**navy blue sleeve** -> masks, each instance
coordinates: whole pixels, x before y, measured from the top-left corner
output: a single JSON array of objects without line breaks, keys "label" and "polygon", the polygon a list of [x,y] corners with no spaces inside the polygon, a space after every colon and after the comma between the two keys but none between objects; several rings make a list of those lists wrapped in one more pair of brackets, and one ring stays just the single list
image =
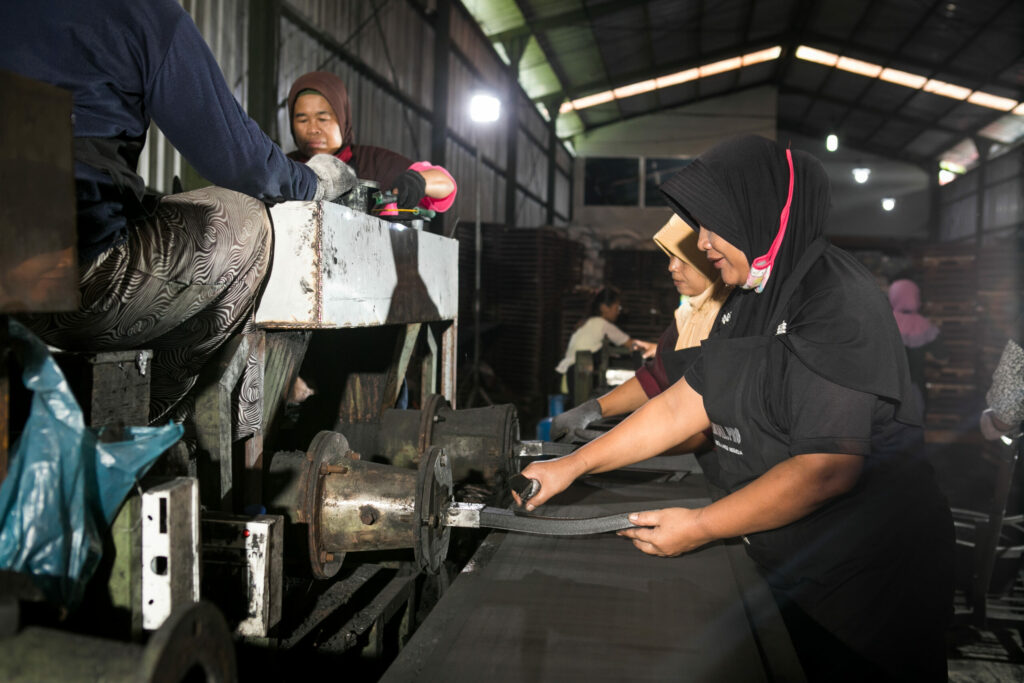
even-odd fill
[{"label": "navy blue sleeve", "polygon": [[307,166],[287,158],[281,150],[244,111],[231,92],[216,61],[191,18],[184,11],[173,32],[168,51],[147,85],[146,107],[154,120],[173,145],[203,177],[217,185],[269,201],[313,199],[318,178]]}]

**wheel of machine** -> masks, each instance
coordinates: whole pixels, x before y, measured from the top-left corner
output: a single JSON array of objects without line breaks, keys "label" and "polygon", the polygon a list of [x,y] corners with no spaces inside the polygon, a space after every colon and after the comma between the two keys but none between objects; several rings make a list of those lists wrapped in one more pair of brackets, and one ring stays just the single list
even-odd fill
[{"label": "wheel of machine", "polygon": [[451,471],[447,456],[442,448],[430,447],[421,461],[418,469],[416,498],[414,508],[414,517],[417,522],[414,528],[414,554],[420,570],[429,574],[438,574],[447,555],[450,537],[450,528],[441,524],[443,511],[453,500],[453,484]]},{"label": "wheel of machine", "polygon": [[231,634],[224,618],[217,608],[208,602],[199,602],[179,610],[172,614],[150,639],[142,654],[137,680],[155,683],[179,683],[183,681],[200,680],[196,674],[201,670],[205,676],[201,679],[213,683],[231,683],[237,679],[234,645]]}]

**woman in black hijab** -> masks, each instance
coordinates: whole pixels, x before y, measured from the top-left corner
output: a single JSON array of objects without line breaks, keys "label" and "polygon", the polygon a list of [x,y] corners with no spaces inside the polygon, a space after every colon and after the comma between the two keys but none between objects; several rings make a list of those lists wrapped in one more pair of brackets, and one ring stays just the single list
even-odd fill
[{"label": "woman in black hijab", "polygon": [[717,144],[661,187],[676,213],[700,233],[698,245],[736,291],[724,305],[698,360],[681,380],[602,437],[563,459],[530,465],[523,474],[539,480],[542,487],[526,508],[541,504],[583,474],[611,470],[652,456],[710,426],[717,447],[700,461],[707,478],[727,494],[704,508],[658,510],[630,515],[637,528],[620,532],[646,553],[672,557],[717,540],[739,537],[773,589],[808,678],[827,681],[946,680],[945,631],[952,608],[953,529],[949,510],[929,465],[911,455],[921,436],[919,407],[911,387],[905,353],[889,305],[869,273],[854,259],[822,238],[831,196],[827,176],[818,160],[754,135]]}]

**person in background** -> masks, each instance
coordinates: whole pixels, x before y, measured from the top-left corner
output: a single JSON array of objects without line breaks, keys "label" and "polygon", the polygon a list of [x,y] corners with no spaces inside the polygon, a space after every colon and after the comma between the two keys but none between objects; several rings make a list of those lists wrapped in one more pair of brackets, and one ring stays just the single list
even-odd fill
[{"label": "person in background", "polygon": [[[673,215],[652,239],[669,256],[668,271],[679,294],[686,298],[674,312],[674,319],[657,342],[655,355],[630,379],[599,398],[592,399],[554,417],[551,426],[551,439],[558,441],[585,442],[597,436],[602,432],[586,429],[587,425],[599,419],[630,413],[680,379],[699,352],[699,344],[708,334],[720,308],[733,289],[722,281],[718,273],[697,247],[697,235],[679,216]],[[684,444],[684,451],[690,451],[707,441],[701,434],[693,443]]]},{"label": "person in background", "polygon": [[292,135],[298,149],[288,154],[290,158],[304,162],[319,154],[329,154],[351,165],[360,179],[376,181],[382,191],[392,190],[397,196],[400,210],[420,207],[440,212],[448,210],[455,200],[457,189],[454,179],[444,168],[422,161],[416,162],[392,151],[379,147],[356,144],[347,89],[339,77],[329,72],[315,71],[300,76],[291,86],[288,98],[288,109]]},{"label": "person in background", "polygon": [[995,440],[1001,437],[1008,437],[1015,434],[1019,436],[1024,418],[1024,352],[1019,335],[1024,323],[1024,316],[1020,316],[1015,325],[1016,337],[1007,340],[996,368],[993,374],[991,385],[986,394],[987,407],[980,416],[980,426],[983,436],[989,440]]},{"label": "person in background", "polygon": [[[189,416],[187,397],[204,365],[232,334],[251,329],[254,304],[271,262],[271,227],[266,202],[334,199],[352,188],[358,180],[350,167],[334,156],[319,154],[303,165],[287,158],[237,103],[218,65],[190,16],[175,0],[97,0],[93,2],[9,0],[0,4],[0,68],[65,89],[71,92],[81,301],[78,310],[69,313],[23,316],[29,327],[46,342],[68,350],[99,351],[152,348],[150,418],[153,423]],[[136,167],[153,120],[170,142],[213,187],[162,197],[148,193]],[[241,438],[261,426],[261,401],[252,401],[236,413],[235,435]],[[243,378],[242,396],[259,396],[263,377],[253,356]]]},{"label": "person in background", "polygon": [[525,505],[531,511],[584,475],[616,469],[657,455],[696,433],[711,428],[716,448],[700,460],[706,478],[727,494],[706,506],[630,513],[634,527],[619,532],[645,553],[672,557],[720,540],[739,538],[772,589],[802,666],[810,681],[947,681],[945,630],[952,614],[954,533],[951,513],[930,466],[909,444],[923,438],[920,409],[910,383],[906,356],[891,309],[869,272],[854,257],[828,243],[823,234],[831,201],[828,177],[821,163],[809,154],[790,150],[762,137],[749,135],[718,143],[668,180],[661,188],[676,214],[699,232],[698,244],[726,283],[738,287],[723,306],[712,331],[684,378],[639,408],[609,432],[562,458],[529,464],[521,474],[539,482],[539,490]]},{"label": "person in background", "polygon": [[921,405],[925,406],[925,365],[928,360],[943,364],[948,362],[943,344],[939,338],[940,332],[939,328],[921,314],[921,296],[920,289],[916,283],[908,279],[898,279],[891,283],[888,292],[888,296],[907,354],[911,379],[915,389],[918,393]]},{"label": "person in background", "polygon": [[644,358],[652,357],[656,349],[656,344],[632,338],[614,324],[622,312],[621,294],[616,287],[606,286],[596,291],[589,300],[586,317],[579,324],[569,340],[564,358],[555,368],[558,373],[562,375],[562,393],[568,394],[571,400],[574,384],[570,370],[575,365],[577,351],[595,352],[601,349],[606,338],[614,345],[624,346],[634,351],[641,350]]}]

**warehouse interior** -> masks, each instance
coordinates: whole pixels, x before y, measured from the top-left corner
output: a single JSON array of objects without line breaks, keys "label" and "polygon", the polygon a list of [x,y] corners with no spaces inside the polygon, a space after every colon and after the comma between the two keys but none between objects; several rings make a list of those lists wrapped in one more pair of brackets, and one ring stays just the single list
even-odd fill
[{"label": "warehouse interior", "polygon": [[[1024,284],[1024,3],[1005,0],[181,0],[241,108],[285,153],[295,151],[291,88],[303,73],[329,71],[347,87],[355,140],[444,168],[459,189],[448,210],[382,216],[371,200],[268,202],[275,251],[250,327],[236,333],[201,371],[182,440],[168,432],[149,465],[126,473],[115,494],[102,474],[56,523],[60,560],[48,560],[29,528],[61,494],[32,492],[25,454],[47,450],[36,417],[43,393],[26,371],[43,356],[56,358],[82,422],[54,456],[128,462],[142,450],[104,450],[141,440],[126,428],[150,426],[150,351],[143,346],[75,352],[26,341],[14,324],[79,306],[70,98],[20,74],[16,52],[3,47],[0,255],[0,561],[0,678],[7,680],[259,681],[328,674],[358,681],[467,680],[809,680],[766,581],[736,538],[672,558],[649,557],[615,535],[558,530],[641,509],[703,506],[722,497],[692,453],[662,456],[619,471],[589,475],[539,511],[542,530],[522,533],[523,517],[503,522],[519,472],[531,463],[569,455],[578,446],[550,439],[553,417],[602,393],[644,365],[640,352],[609,343],[576,361],[571,392],[556,370],[597,289],[615,287],[622,307],[615,324],[630,338],[657,342],[682,304],[654,235],[674,214],[661,184],[723,141],[754,134],[820,160],[832,189],[825,237],[865,267],[883,296],[895,280],[914,280],[943,348],[923,361],[923,453],[954,515],[954,590],[945,650],[950,681],[1019,680],[1024,676],[1024,534],[1020,425],[989,439],[978,426],[1009,341],[1023,339]],[[136,169],[151,194],[174,195],[212,185],[152,121]],[[260,425],[243,439],[231,432],[247,358],[260,362]],[[94,560],[82,576],[65,566],[84,533]],[[454,518],[471,508],[477,529]]]}]

